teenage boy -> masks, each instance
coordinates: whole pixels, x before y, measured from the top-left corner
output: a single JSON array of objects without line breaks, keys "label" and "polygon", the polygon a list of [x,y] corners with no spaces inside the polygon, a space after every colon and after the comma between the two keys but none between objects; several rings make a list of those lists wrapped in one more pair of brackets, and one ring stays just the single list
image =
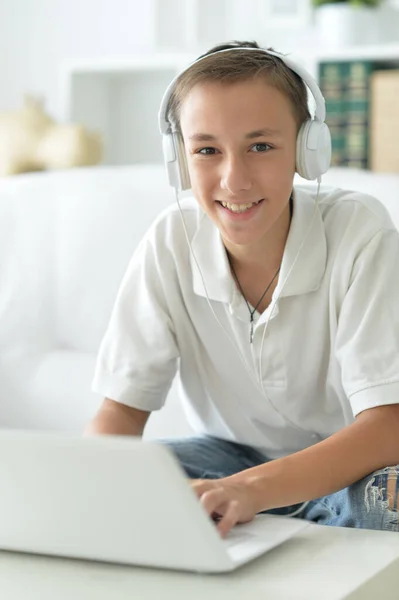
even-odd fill
[{"label": "teenage boy", "polygon": [[294,175],[303,158],[303,132],[310,122],[306,87],[302,78],[281,59],[251,43],[234,43],[214,48],[179,76],[168,104],[167,119],[181,141],[193,198],[164,211],[147,233],[135,253],[123,281],[98,359],[93,388],[107,398],[85,432],[141,435],[150,413],[162,407],[175,372],[179,372],[184,406],[196,437],[166,441],[174,450],[208,514],[219,518],[218,528],[222,536],[236,523],[249,521],[260,511],[294,515],[323,524],[398,531],[399,395],[399,236],[382,204],[365,194],[340,190],[317,193],[293,185]]}]

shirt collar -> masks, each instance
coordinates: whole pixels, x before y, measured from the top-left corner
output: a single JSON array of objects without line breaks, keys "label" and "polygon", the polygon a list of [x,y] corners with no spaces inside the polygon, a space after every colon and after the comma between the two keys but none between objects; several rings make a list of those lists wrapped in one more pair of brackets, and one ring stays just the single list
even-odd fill
[{"label": "shirt collar", "polygon": [[[327,254],[327,246],[324,226],[320,212],[315,206],[315,200],[313,195],[303,187],[296,186],[293,195],[293,214],[284,252],[277,286],[273,295],[284,297],[302,294],[314,291],[318,288],[326,268]],[[194,291],[197,295],[206,297],[203,280],[199,272],[198,264],[201,270],[209,299],[232,304],[236,288],[231,272],[225,248],[218,229],[207,215],[203,214],[198,228],[193,237],[191,244],[195,259],[190,255]]]},{"label": "shirt collar", "polygon": [[315,197],[303,187],[296,187],[293,194],[294,206],[290,229],[287,239],[282,261],[278,284],[275,291],[281,297],[303,294],[314,291],[318,289],[325,271],[327,259],[327,245],[324,224],[319,210],[315,203]]},{"label": "shirt collar", "polygon": [[[193,281],[193,289],[196,294],[204,297],[208,296],[210,300],[230,303],[233,297],[235,286],[231,273],[226,251],[218,229],[207,215],[203,214],[201,221],[191,243],[191,247],[195,257],[190,252],[190,258]],[[202,273],[203,279],[198,269],[198,265]],[[206,287],[207,294],[205,293],[204,282]]]}]

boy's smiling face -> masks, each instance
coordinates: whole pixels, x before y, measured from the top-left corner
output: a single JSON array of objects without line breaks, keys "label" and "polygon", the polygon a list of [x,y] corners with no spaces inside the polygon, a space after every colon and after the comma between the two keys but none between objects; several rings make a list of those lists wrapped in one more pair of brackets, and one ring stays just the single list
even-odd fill
[{"label": "boy's smiling face", "polygon": [[276,88],[268,84],[264,77],[231,83],[208,82],[198,84],[187,94],[181,106],[180,121],[186,152],[193,193],[204,210],[217,226],[228,250],[235,246],[252,246],[259,250],[267,238],[280,237],[282,229],[289,229],[289,202],[295,171],[297,125],[289,99]]}]

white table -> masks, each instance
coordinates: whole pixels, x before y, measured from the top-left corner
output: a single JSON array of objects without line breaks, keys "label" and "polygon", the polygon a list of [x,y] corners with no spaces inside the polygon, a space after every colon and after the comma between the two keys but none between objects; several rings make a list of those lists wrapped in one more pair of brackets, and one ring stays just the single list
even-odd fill
[{"label": "white table", "polygon": [[311,525],[291,539],[253,562],[230,574],[216,575],[202,575],[38,556],[0,552],[0,596],[6,600],[131,600],[259,600],[336,600],[340,599],[363,600],[374,600],[379,597],[388,600],[399,600],[399,537],[397,533],[337,528]]}]

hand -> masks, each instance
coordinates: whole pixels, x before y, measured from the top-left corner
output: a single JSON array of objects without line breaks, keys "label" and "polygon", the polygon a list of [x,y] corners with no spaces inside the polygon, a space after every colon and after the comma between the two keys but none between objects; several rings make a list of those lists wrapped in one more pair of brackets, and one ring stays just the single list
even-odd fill
[{"label": "hand", "polygon": [[250,522],[256,516],[256,510],[249,491],[243,483],[232,482],[227,478],[220,478],[222,479],[194,480],[191,483],[193,488],[207,512],[213,519],[218,520],[217,529],[223,538],[235,524]]}]

